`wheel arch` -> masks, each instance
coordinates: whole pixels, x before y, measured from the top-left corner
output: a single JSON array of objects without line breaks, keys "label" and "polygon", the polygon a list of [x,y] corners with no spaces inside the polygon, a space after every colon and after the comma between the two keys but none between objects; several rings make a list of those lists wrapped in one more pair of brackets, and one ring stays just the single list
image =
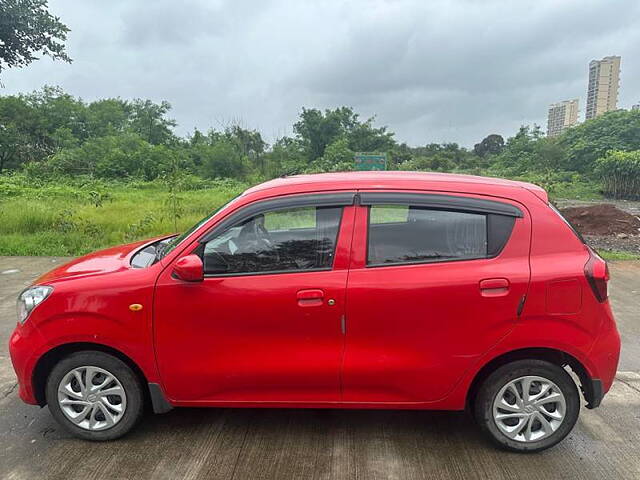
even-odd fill
[{"label": "wheel arch", "polygon": [[33,370],[32,379],[33,392],[38,405],[42,407],[46,405],[46,397],[45,392],[47,379],[51,371],[58,362],[69,355],[81,351],[97,351],[110,354],[119,359],[132,369],[140,383],[145,396],[144,398],[145,404],[149,404],[149,394],[148,381],[142,369],[128,356],[122,352],[112,347],[103,344],[88,342],[74,342],[59,345],[48,351],[39,358]]},{"label": "wheel arch", "polygon": [[580,390],[587,403],[587,408],[592,408],[598,405],[600,400],[599,392],[596,392],[594,388],[594,381],[583,364],[571,354],[558,349],[542,347],[524,348],[511,351],[502,354],[492,359],[483,366],[476,374],[473,379],[467,392],[466,401],[466,407],[472,411],[473,405],[479,388],[485,379],[494,371],[498,368],[514,361],[531,359],[544,360],[559,366],[563,368],[568,366],[573,373],[578,377]]}]

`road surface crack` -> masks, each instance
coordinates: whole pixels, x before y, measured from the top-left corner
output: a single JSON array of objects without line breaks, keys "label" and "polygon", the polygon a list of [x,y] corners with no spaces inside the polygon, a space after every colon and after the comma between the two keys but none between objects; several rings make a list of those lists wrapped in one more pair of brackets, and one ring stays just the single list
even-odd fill
[{"label": "road surface crack", "polygon": [[627,381],[619,377],[616,377],[616,379],[635,391],[639,393],[640,393],[640,388],[638,388]]},{"label": "road surface crack", "polygon": [[15,391],[18,385],[18,383],[14,383],[14,384],[2,393],[2,397],[1,398],[3,399],[7,397]]}]

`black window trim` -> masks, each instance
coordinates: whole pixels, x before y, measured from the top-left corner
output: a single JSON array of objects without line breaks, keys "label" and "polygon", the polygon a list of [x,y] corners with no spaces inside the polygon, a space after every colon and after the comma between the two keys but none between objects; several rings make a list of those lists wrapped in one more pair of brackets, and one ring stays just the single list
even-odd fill
[{"label": "black window trim", "polygon": [[[366,255],[365,268],[375,268],[399,266],[405,266],[494,259],[500,255],[511,237],[515,225],[515,221],[500,248],[494,254],[489,255],[489,244],[491,233],[489,215],[499,215],[522,219],[524,215],[520,208],[514,205],[492,200],[488,200],[444,194],[429,194],[397,192],[359,192],[357,200],[359,205],[367,207]],[[480,214],[485,216],[487,240],[487,255],[459,258],[450,258],[369,264],[369,249],[371,218],[371,207],[375,205],[405,205],[409,208],[414,207],[425,208],[434,210]]]},{"label": "black window trim", "polygon": [[361,192],[359,195],[359,205],[369,206],[378,204],[393,205],[407,205],[434,209],[475,213],[495,214],[515,217],[520,218],[524,217],[522,210],[517,206],[499,201],[482,199],[444,194],[391,192]]},{"label": "black window trim", "polygon": [[[219,234],[241,222],[261,213],[305,207],[343,207],[340,214],[333,254],[333,261],[335,261],[335,253],[344,215],[344,207],[353,205],[355,201],[356,191],[350,192],[338,192],[315,194],[296,194],[258,201],[241,208],[238,212],[232,214],[202,236],[198,241],[199,245],[194,251],[198,250]],[[289,270],[278,270],[259,272],[205,273],[203,278],[249,276],[320,272],[333,270],[333,264],[329,267]]]}]

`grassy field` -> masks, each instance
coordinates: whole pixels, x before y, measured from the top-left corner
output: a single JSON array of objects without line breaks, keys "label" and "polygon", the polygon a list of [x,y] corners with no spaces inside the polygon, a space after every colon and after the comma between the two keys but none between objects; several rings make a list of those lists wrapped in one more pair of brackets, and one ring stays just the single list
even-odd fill
[{"label": "grassy field", "polygon": [[0,255],[80,255],[97,249],[163,234],[184,230],[243,191],[248,186],[232,181],[206,181],[195,179],[184,186],[185,190],[172,194],[168,186],[160,182],[106,183],[80,179],[61,181],[40,182],[23,177],[0,177]]},{"label": "grassy field", "polygon": [[[0,176],[0,255],[76,256],[110,246],[169,233],[183,231],[246,189],[250,185],[228,180],[207,181],[196,177],[187,177],[181,181],[181,190],[174,193],[168,184],[160,181],[150,182],[135,181],[111,182],[97,181],[90,178],[66,178],[46,180],[30,178],[24,175]],[[594,183],[563,182],[546,186],[555,199],[562,198],[594,199],[601,198]],[[615,260],[638,259],[636,255],[620,252],[602,252],[607,259]],[[398,215],[406,217],[406,212],[398,211]]]},{"label": "grassy field", "polygon": [[598,252],[604,259],[608,261],[613,260],[640,260],[640,255],[628,252],[620,251],[615,251],[599,250]]}]

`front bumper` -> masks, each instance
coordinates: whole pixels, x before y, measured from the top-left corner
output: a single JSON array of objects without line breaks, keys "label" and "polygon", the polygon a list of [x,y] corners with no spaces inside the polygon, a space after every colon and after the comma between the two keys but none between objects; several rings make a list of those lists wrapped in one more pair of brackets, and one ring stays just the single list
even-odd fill
[{"label": "front bumper", "polygon": [[35,405],[39,403],[36,397],[33,387],[33,373],[42,342],[39,332],[34,328],[30,326],[18,325],[10,337],[9,346],[9,350],[12,363],[18,382],[20,398],[26,403]]}]

